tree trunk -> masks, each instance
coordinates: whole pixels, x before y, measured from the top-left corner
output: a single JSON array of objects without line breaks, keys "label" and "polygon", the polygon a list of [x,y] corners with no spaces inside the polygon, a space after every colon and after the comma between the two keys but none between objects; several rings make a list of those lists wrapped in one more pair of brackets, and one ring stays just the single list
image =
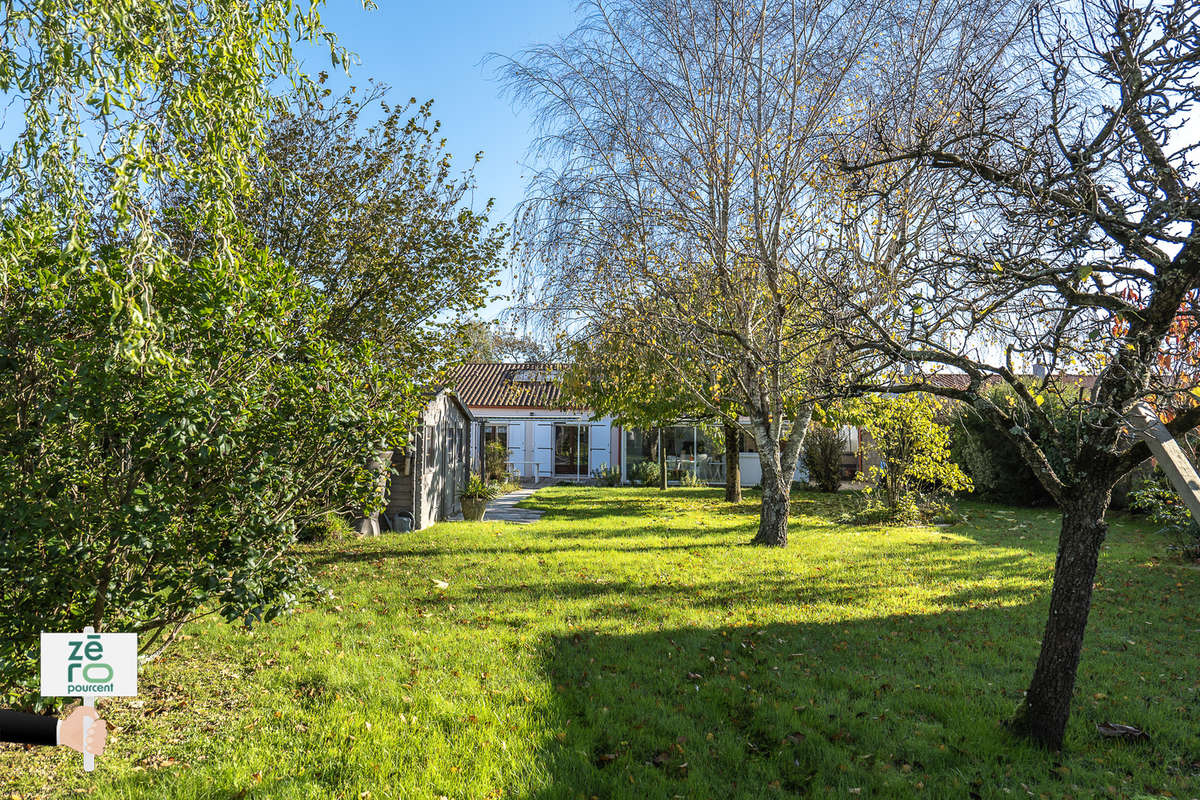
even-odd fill
[{"label": "tree trunk", "polygon": [[764,474],[763,478],[762,503],[759,530],[751,544],[774,547],[786,547],[788,534],[788,519],[790,511],[790,482],[782,479],[777,471],[770,476]]},{"label": "tree trunk", "polygon": [[763,489],[759,530],[751,544],[778,547],[785,547],[787,542],[791,484],[812,413],[812,406],[802,407],[795,420],[791,422],[786,437],[779,441],[773,436],[771,426],[760,421],[755,425],[756,441],[758,447]]},{"label": "tree trunk", "polygon": [[663,429],[659,427],[658,432],[657,446],[659,471],[659,487],[660,491],[665,491],[667,487],[666,461]]},{"label": "tree trunk", "polygon": [[734,426],[727,423],[724,426],[725,452],[725,501],[732,503],[740,503],[742,499],[740,465],[740,430]]},{"label": "tree trunk", "polygon": [[1093,487],[1079,492],[1064,509],[1048,619],[1044,632],[1039,659],[1025,698],[1010,725],[1014,732],[1027,737],[1050,749],[1058,750],[1062,747],[1088,616],[1100,548],[1107,531],[1104,515],[1110,499],[1110,489]]}]

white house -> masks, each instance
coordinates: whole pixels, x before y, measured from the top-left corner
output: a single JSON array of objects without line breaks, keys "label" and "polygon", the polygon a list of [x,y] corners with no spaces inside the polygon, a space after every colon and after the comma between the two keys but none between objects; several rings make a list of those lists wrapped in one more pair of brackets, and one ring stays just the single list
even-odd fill
[{"label": "white house", "polygon": [[499,441],[508,448],[510,468],[526,480],[589,480],[593,471],[619,462],[620,428],[614,425],[611,417],[596,418],[587,410],[562,408],[558,379],[565,364],[506,363],[468,363],[459,369],[455,382],[456,393],[478,421],[472,443],[472,463],[480,463],[482,449],[489,441]]},{"label": "white house", "polygon": [[[462,365],[453,384],[458,397],[478,422],[471,443],[471,463],[482,464],[482,449],[489,441],[499,441],[508,449],[510,468],[527,481],[587,480],[600,467],[619,466],[623,483],[628,481],[630,468],[639,462],[656,458],[657,434],[617,425],[611,417],[596,418],[589,410],[563,408],[558,379],[568,365],[551,363],[508,363],[486,362]],[[722,484],[725,477],[724,450],[709,439],[699,424],[680,424],[664,429],[663,444],[669,481],[677,483],[684,473],[692,473],[705,483]],[[761,483],[761,470],[752,438],[743,435],[739,459],[742,485],[751,486]],[[846,462],[849,470],[858,463],[859,441],[857,429],[847,428],[842,435],[847,444]],[[808,478],[803,464],[797,467],[797,481]]]}]

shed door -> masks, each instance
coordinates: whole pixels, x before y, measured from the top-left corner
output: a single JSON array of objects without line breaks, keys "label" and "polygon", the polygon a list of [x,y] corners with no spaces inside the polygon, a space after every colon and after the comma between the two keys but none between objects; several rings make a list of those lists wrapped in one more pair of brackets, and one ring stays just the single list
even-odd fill
[{"label": "shed door", "polygon": [[513,423],[508,425],[507,442],[510,462],[522,477],[527,477],[528,467],[525,463],[526,458],[524,445],[525,439],[524,423]]},{"label": "shed door", "polygon": [[536,477],[549,477],[553,475],[554,455],[553,451],[554,437],[554,424],[547,422],[537,422],[534,428],[534,446],[535,452],[532,460],[536,462],[537,469]]},{"label": "shed door", "polygon": [[611,462],[610,450],[611,446],[611,428],[610,423],[594,423],[590,425],[589,439],[590,447],[589,472],[596,470],[603,467],[607,468]]}]

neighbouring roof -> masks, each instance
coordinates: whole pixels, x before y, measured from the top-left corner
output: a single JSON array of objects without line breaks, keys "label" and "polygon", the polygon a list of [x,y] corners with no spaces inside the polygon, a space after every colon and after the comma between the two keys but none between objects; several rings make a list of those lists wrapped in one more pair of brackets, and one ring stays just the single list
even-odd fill
[{"label": "neighbouring roof", "polygon": [[[967,375],[959,373],[939,373],[926,377],[930,385],[957,390],[966,390],[969,385],[969,380]],[[1057,373],[1051,377],[1051,382],[1061,386],[1068,385],[1078,386],[1083,389],[1091,389],[1097,380],[1096,376],[1079,374]],[[1044,378],[1034,375],[1020,375],[1019,378],[1028,385],[1033,385],[1041,382]],[[989,385],[999,383],[1001,379],[992,375],[984,384]]]},{"label": "neighbouring roof", "polygon": [[453,380],[454,390],[465,405],[472,408],[562,409],[560,378],[568,364],[526,362],[520,363],[477,362],[461,365]]}]

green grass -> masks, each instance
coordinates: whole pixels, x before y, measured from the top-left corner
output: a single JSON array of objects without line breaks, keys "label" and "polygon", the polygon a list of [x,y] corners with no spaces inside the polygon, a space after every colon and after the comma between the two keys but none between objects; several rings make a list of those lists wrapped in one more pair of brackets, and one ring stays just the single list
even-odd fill
[{"label": "green grass", "polygon": [[[1009,737],[999,723],[1015,708],[1031,672],[1046,609],[1057,530],[1056,513],[965,504],[968,521],[951,528],[852,528],[829,523],[838,510],[819,494],[798,494],[788,548],[774,551],[745,546],[757,524],[754,505],[726,506],[717,491],[553,488],[539,493],[531,503],[549,511],[539,524],[453,523],[422,532],[312,549],[312,562],[335,597],[248,634],[216,623],[196,625],[168,657],[142,670],[142,697],[101,704],[117,730],[90,783],[72,752],[7,749],[0,753],[0,781],[19,797],[62,796],[92,784],[94,798],[705,798],[842,797],[1200,797],[1199,572],[1160,556],[1164,543],[1144,522],[1117,517],[1104,553],[1065,752],[1046,753]],[[1137,725],[1151,734],[1148,744],[1105,741],[1094,730],[1102,720]]]}]

